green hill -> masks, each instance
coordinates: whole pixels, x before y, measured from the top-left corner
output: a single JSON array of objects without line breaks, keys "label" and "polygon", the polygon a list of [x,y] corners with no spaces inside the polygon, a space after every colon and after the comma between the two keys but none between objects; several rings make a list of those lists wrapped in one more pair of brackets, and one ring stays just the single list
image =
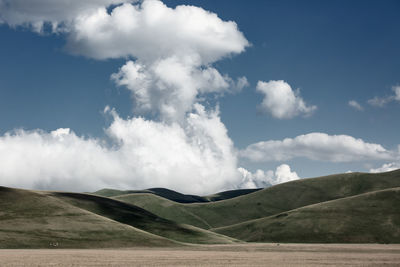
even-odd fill
[{"label": "green hill", "polygon": [[390,188],[400,187],[400,170],[378,174],[362,173],[352,173],[333,175],[323,177],[298,180],[273,186],[256,192],[225,200],[215,202],[186,204],[177,203],[149,194],[131,194],[115,197],[116,199],[130,203],[143,208],[161,217],[183,223],[190,224],[207,229],[227,226],[254,219],[265,217],[309,205],[336,199],[352,196],[368,192]]},{"label": "green hill", "polygon": [[123,224],[76,207],[51,195],[46,193],[0,187],[0,248],[47,248],[55,246],[62,248],[90,248],[113,247],[148,246],[174,246],[179,245],[175,242],[143,231],[129,225]]},{"label": "green hill", "polygon": [[236,241],[230,238],[188,225],[184,225],[161,218],[140,208],[111,199],[83,194],[55,192],[30,191],[0,187],[0,248],[45,248],[57,243],[60,248],[84,248],[144,246],[178,246],[179,242],[196,243],[231,243]]},{"label": "green hill", "polygon": [[147,246],[181,246],[185,243],[206,244],[227,244],[241,240],[255,242],[379,242],[384,243],[400,241],[400,170],[380,174],[354,173],[333,175],[317,178],[297,180],[249,193],[230,191],[220,193],[207,197],[209,202],[201,203],[179,203],[157,195],[162,194],[179,197],[187,196],[171,190],[163,189],[156,189],[151,193],[124,191],[109,190],[102,193],[113,197],[103,197],[90,194],[24,190],[0,187],[0,248],[47,248],[56,245],[61,248],[93,248]]},{"label": "green hill", "polygon": [[216,232],[234,237],[245,241],[258,242],[290,242],[313,243],[400,243],[400,188],[382,190],[316,204],[293,210],[268,217],[221,228],[214,229]]},{"label": "green hill", "polygon": [[62,192],[54,192],[52,195],[78,208],[83,209],[118,222],[129,225],[142,230],[156,235],[161,236],[177,241],[188,243],[211,244],[218,243],[222,244],[236,242],[233,239],[189,225],[176,223],[175,221],[165,219],[155,215],[142,208],[116,200],[108,198],[85,194]]},{"label": "green hill", "polygon": [[196,215],[196,208],[191,208],[194,204],[184,204],[178,203],[156,195],[147,193],[141,194],[133,193],[135,194],[128,194],[114,197],[114,199],[135,205],[152,212],[163,218],[186,224],[194,225],[194,226],[206,229],[212,228],[212,226],[208,224],[207,219]]}]

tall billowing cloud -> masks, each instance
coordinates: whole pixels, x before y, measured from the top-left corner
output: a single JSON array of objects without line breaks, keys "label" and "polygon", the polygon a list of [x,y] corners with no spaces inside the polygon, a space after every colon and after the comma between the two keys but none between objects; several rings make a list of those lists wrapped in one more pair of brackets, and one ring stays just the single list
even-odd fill
[{"label": "tall billowing cloud", "polygon": [[264,98],[260,106],[262,110],[269,113],[274,117],[280,119],[289,119],[300,115],[309,116],[318,108],[315,106],[308,106],[301,97],[299,90],[293,91],[289,84],[282,80],[272,81],[267,82],[259,81],[257,85],[257,91],[264,94]]},{"label": "tall billowing cloud", "polygon": [[159,113],[163,121],[182,121],[186,113],[191,110],[199,95],[209,93],[221,93],[239,90],[248,83],[243,77],[236,82],[228,76],[220,74],[218,70],[210,65],[217,60],[235,53],[241,53],[249,43],[238,29],[236,23],[222,21],[217,15],[194,6],[179,6],[173,9],[156,0],[147,0],[140,5],[124,4],[113,9],[109,14],[105,8],[77,18],[68,38],[68,48],[71,52],[98,59],[125,57],[135,58],[135,61],[129,61],[116,73],[111,76],[118,86],[126,86],[132,93],[136,106],[137,111],[150,111]]},{"label": "tall billowing cloud", "polygon": [[136,3],[129,1],[96,0],[88,1],[55,1],[35,0],[35,8],[30,1],[12,1],[0,0],[2,7],[0,14],[3,22],[13,26],[18,25],[27,26],[40,33],[48,22],[52,27],[52,31],[67,35],[67,52],[95,59],[127,58],[127,62],[110,77],[117,85],[125,87],[131,91],[136,111],[158,115],[156,120],[148,120],[143,117],[120,118],[114,110],[105,109],[113,115],[113,123],[105,130],[109,139],[103,140],[80,137],[68,129],[60,129],[49,133],[38,130],[29,132],[20,130],[0,137],[0,160],[8,166],[0,169],[0,180],[3,185],[20,186],[31,188],[77,190],[94,190],[102,187],[141,188],[160,186],[195,194],[210,193],[225,189],[237,188],[243,178],[237,168],[237,156],[232,142],[219,116],[218,108],[207,110],[199,103],[206,94],[220,95],[225,93],[236,92],[248,84],[246,77],[240,77],[236,81],[225,74],[221,74],[212,64],[216,61],[244,51],[249,44],[234,22],[222,20],[215,14],[193,6],[179,6],[171,9],[158,0],[146,0]]},{"label": "tall billowing cloud", "polygon": [[245,149],[240,152],[241,156],[256,162],[289,160],[289,159],[301,157],[313,160],[336,162],[351,162],[367,160],[382,160],[393,159],[396,153],[388,150],[378,144],[368,143],[361,139],[357,139],[351,136],[345,135],[329,135],[325,133],[308,133],[310,134],[301,135],[294,138],[287,138],[283,140],[272,140],[255,143],[250,145]]},{"label": "tall billowing cloud", "polygon": [[198,101],[198,97],[210,93],[222,94],[226,92],[234,92],[242,88],[247,85],[247,79],[241,76],[236,83],[229,76],[222,76],[215,68],[211,67],[202,68],[191,65],[186,65],[173,56],[169,58],[161,60],[147,66],[138,62],[129,61],[116,73],[111,76],[118,86],[124,86],[131,91],[135,104],[136,111],[141,112],[157,112],[163,121],[182,121],[186,113],[192,109],[194,103]]}]

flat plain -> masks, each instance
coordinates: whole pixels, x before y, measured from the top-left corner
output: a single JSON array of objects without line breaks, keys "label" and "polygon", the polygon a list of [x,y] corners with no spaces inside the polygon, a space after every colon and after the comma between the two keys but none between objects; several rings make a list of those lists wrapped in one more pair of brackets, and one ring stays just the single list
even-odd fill
[{"label": "flat plain", "polygon": [[152,248],[98,249],[10,249],[0,250],[0,258],[1,266],[124,266],[278,266],[396,266],[400,266],[400,244],[294,244],[258,243],[250,244],[214,245],[196,245],[184,247]]}]

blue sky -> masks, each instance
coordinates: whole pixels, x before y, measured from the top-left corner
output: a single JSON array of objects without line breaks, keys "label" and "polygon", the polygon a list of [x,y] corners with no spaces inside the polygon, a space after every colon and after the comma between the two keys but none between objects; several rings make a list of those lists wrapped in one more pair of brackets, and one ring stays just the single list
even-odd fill
[{"label": "blue sky", "polygon": [[[262,141],[281,140],[317,132],[330,136],[344,135],[360,139],[366,144],[380,145],[393,156],[378,155],[364,158],[356,153],[351,160],[318,160],[320,153],[333,153],[330,149],[318,148],[314,157],[288,156],[278,159],[262,161],[243,156],[238,156],[236,165],[254,173],[257,169],[274,171],[278,165],[287,164],[302,178],[349,171],[369,171],[386,163],[397,166],[398,158],[400,101],[396,100],[394,88],[400,84],[400,19],[398,15],[399,1],[285,1],[165,1],[167,7],[174,8],[178,5],[194,5],[216,14],[221,21],[236,21],[238,29],[250,44],[243,52],[228,52],[210,65],[222,74],[227,74],[234,80],[244,75],[250,84],[239,92],[218,94],[204,94],[200,101],[209,111],[219,104],[221,122],[225,125],[235,150],[245,151],[248,146]],[[138,112],[135,108],[135,96],[123,86],[118,86],[110,76],[129,60],[147,61],[134,54],[115,58],[97,59],[82,53],[73,56],[65,47],[70,34],[61,31],[38,33],[29,26],[32,21],[29,15],[23,23],[12,20],[17,16],[4,6],[0,13],[3,22],[0,26],[0,135],[20,128],[27,132],[39,130],[46,134],[59,128],[70,128],[78,137],[107,141],[107,129],[115,120],[112,115],[102,112],[106,106],[114,108],[121,118],[127,120],[140,116],[150,121],[158,121],[157,112]],[[290,118],[277,118],[261,104],[266,95],[256,89],[258,81],[268,82],[272,80],[283,80],[295,91],[300,88],[298,95],[308,107],[316,105],[316,110],[307,114],[300,113]],[[41,181],[37,183],[20,183],[26,187],[52,188],[52,183]],[[375,97],[389,100],[381,108],[367,102]],[[18,175],[13,172],[14,178],[10,173],[6,183],[18,186]],[[108,183],[117,186],[140,186],[144,183]],[[352,99],[362,106],[362,111],[348,105]],[[38,7],[46,8],[46,0],[36,0]],[[292,149],[305,150],[309,149],[301,146]],[[225,184],[211,188],[224,189]],[[57,187],[62,187],[65,183],[55,183]],[[174,187],[175,183],[162,184]],[[159,186],[158,181],[154,181],[154,186]],[[9,1],[1,0],[0,5]],[[30,2],[19,0],[22,4]]]}]

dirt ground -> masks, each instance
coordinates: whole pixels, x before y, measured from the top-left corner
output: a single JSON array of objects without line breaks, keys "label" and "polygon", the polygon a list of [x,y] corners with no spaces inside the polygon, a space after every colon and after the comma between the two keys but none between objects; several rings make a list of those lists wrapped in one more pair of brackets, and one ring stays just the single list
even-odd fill
[{"label": "dirt ground", "polygon": [[53,249],[23,250],[0,250],[0,263],[1,267],[7,266],[328,266],[400,266],[400,245],[356,244],[240,244],[236,245],[217,245],[195,246],[180,248],[142,248],[120,249]]}]

